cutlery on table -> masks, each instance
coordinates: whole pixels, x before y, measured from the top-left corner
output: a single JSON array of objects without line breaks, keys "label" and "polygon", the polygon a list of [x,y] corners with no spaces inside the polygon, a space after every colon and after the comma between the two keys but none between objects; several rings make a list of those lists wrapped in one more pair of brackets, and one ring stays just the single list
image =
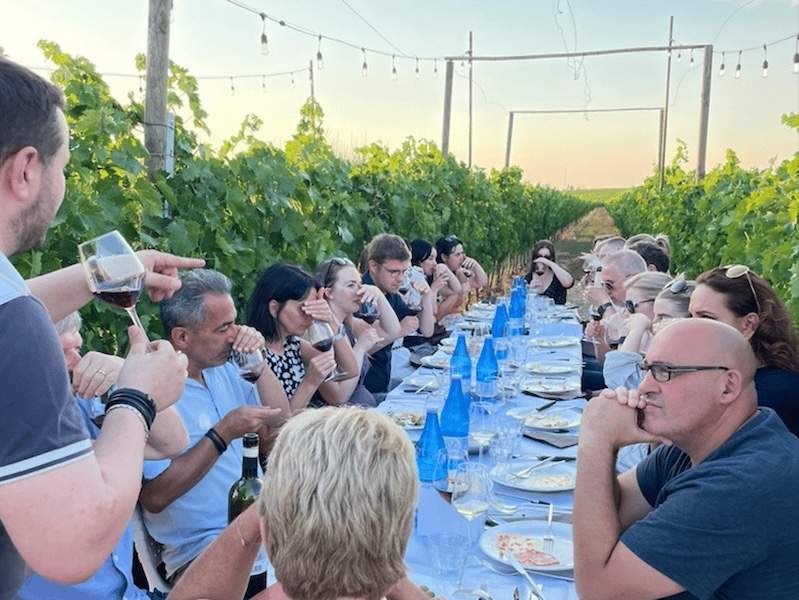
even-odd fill
[{"label": "cutlery on table", "polygon": [[530,597],[539,600],[545,600],[538,587],[532,578],[519,561],[512,553],[506,553],[500,550],[500,558],[503,560],[508,562],[515,570],[519,574],[527,581],[531,589],[531,593]]},{"label": "cutlery on table", "polygon": [[552,533],[553,505],[550,504],[548,512],[547,523],[547,532],[543,539],[543,551],[550,554],[554,551],[554,537]]}]

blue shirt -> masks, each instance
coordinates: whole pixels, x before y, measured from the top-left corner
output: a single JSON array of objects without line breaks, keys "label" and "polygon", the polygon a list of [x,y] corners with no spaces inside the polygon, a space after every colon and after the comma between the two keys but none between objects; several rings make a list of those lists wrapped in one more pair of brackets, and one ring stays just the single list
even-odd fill
[{"label": "blue shirt", "polygon": [[[227,500],[230,486],[241,477],[243,454],[242,439],[235,439],[198,483],[158,514],[143,510],[144,521],[150,535],[164,546],[162,557],[169,577],[182,566],[195,558],[220,535],[227,525]],[[189,436],[189,449],[197,444],[209,429],[217,423],[230,411],[244,405],[261,406],[254,386],[241,378],[232,364],[226,363],[203,371],[205,386],[192,379],[187,379],[184,393],[175,405],[183,421]],[[171,460],[145,462],[143,475],[146,480],[154,479],[170,465]],[[260,573],[266,571],[266,557],[262,548],[251,573]]]},{"label": "blue shirt", "polygon": [[[91,578],[81,583],[73,585],[66,585],[52,582],[35,573],[29,578],[18,592],[18,600],[149,600],[148,594],[134,585],[132,576],[133,554],[133,541],[132,528],[128,524],[118,543],[108,558]],[[77,398],[77,403],[92,439],[96,439],[100,432],[92,418],[105,413],[99,400],[91,401]]]}]

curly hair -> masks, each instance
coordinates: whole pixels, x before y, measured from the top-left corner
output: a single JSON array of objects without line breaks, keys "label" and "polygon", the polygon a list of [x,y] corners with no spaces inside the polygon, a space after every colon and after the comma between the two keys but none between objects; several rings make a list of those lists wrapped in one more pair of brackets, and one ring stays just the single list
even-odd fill
[{"label": "curly hair", "polygon": [[727,275],[727,267],[716,267],[697,276],[696,283],[705,285],[724,296],[727,308],[740,318],[751,313],[758,314],[759,320],[757,328],[750,341],[753,350],[759,361],[765,366],[774,367],[793,372],[799,372],[799,337],[785,306],[776,295],[767,280],[749,269],[743,276],[732,278]]}]

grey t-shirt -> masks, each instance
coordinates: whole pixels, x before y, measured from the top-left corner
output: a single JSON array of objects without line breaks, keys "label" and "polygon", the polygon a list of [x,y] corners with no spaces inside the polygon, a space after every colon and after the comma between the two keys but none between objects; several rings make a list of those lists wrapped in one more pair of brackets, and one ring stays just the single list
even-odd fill
[{"label": "grey t-shirt", "polygon": [[692,467],[688,456],[677,447],[661,446],[637,466],[637,480],[642,493],[654,510],[623,533],[621,540],[636,555],[658,571],[682,585],[687,591],[674,597],[683,599],[788,600],[799,599],[799,437],[791,434],[772,409],[760,408],[758,413],[701,463]]},{"label": "grey t-shirt", "polygon": [[[4,485],[54,469],[87,456],[92,452],[92,445],[77,406],[72,398],[62,350],[54,328],[46,309],[32,296],[22,295],[0,305],[0,380],[2,415],[0,422],[0,485]],[[5,529],[0,522],[0,600],[12,598],[25,577],[24,565]]]}]

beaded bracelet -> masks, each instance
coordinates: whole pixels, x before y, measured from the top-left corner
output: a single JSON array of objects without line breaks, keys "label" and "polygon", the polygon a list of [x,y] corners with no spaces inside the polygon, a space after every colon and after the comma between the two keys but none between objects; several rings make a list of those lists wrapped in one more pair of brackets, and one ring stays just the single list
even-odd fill
[{"label": "beaded bracelet", "polygon": [[225,452],[227,448],[227,444],[224,440],[212,426],[205,434],[205,438],[206,437],[211,440],[220,455],[221,455]]}]

